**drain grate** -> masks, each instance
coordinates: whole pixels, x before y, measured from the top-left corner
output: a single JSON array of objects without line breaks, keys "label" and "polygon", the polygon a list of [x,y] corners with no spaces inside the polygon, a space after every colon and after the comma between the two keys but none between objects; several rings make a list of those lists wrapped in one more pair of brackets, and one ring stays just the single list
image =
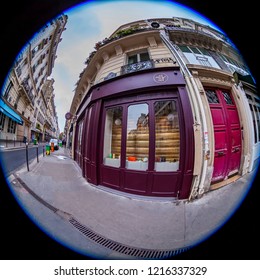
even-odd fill
[{"label": "drain grate", "polygon": [[109,249],[126,255],[140,258],[151,259],[164,259],[169,258],[186,251],[190,248],[187,248],[189,247],[172,250],[161,250],[145,249],[128,246],[115,241],[109,239],[96,233],[82,224],[73,217],[69,217],[69,222],[82,233],[88,238],[97,243]]},{"label": "drain grate", "polygon": [[68,220],[71,225],[73,226],[83,234],[89,239],[96,243],[109,249],[129,256],[146,259],[166,259],[187,251],[190,247],[186,247],[173,250],[161,250],[145,249],[133,247],[126,245],[120,243],[107,238],[95,232],[79,222],[73,216],[58,209],[51,205],[45,201],[33,191],[29,188],[23,180],[16,175],[15,178],[23,188],[24,188],[36,199],[45,206],[57,214]]}]

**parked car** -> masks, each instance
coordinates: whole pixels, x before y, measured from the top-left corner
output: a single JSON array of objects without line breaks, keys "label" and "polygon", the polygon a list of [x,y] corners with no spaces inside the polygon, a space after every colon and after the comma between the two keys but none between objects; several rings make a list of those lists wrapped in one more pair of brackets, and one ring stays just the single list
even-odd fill
[{"label": "parked car", "polygon": [[49,145],[51,146],[51,143],[54,143],[54,150],[58,150],[59,149],[58,140],[56,139],[50,139]]}]

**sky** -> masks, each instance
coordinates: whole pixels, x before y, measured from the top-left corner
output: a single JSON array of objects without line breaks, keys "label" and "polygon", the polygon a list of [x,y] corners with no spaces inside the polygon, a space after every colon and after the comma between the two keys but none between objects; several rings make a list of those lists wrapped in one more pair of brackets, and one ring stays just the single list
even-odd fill
[{"label": "sky", "polygon": [[55,79],[54,86],[55,101],[59,127],[61,133],[64,129],[65,123],[65,114],[70,110],[70,106],[74,95],[75,85],[79,78],[79,75],[85,67],[84,63],[94,48],[96,42],[101,41],[105,38],[110,36],[118,27],[126,23],[144,19],[155,18],[163,18],[180,17],[189,18],[218,29],[218,27],[203,15],[185,6],[176,3],[172,1],[130,0],[132,1],[117,0],[109,1],[98,0],[100,1],[88,1],[63,12],[68,16],[68,21],[66,25],[66,29],[62,34],[62,41],[58,44],[57,55],[51,77]]}]

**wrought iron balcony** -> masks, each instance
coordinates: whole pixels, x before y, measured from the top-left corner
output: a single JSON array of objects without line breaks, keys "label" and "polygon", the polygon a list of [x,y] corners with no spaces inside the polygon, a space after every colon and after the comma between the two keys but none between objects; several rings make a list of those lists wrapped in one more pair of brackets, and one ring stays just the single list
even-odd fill
[{"label": "wrought iron balcony", "polygon": [[34,105],[34,99],[35,99],[32,92],[32,88],[30,87],[28,83],[28,79],[24,79],[21,84],[21,85],[26,93],[28,98],[29,98],[30,102],[31,100],[32,105]]},{"label": "wrought iron balcony", "polygon": [[154,68],[154,64],[153,60],[146,60],[148,61],[143,61],[131,64],[125,65],[121,67],[121,75],[130,73],[143,70]]}]

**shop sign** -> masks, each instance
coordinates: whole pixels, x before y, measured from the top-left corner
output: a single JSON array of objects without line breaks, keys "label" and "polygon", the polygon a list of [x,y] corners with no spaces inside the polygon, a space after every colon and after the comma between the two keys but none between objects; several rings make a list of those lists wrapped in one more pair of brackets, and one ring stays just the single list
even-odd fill
[{"label": "shop sign", "polygon": [[168,75],[167,75],[163,73],[158,73],[160,74],[155,74],[153,77],[154,82],[159,83],[163,83],[167,82],[168,78],[169,78]]}]

